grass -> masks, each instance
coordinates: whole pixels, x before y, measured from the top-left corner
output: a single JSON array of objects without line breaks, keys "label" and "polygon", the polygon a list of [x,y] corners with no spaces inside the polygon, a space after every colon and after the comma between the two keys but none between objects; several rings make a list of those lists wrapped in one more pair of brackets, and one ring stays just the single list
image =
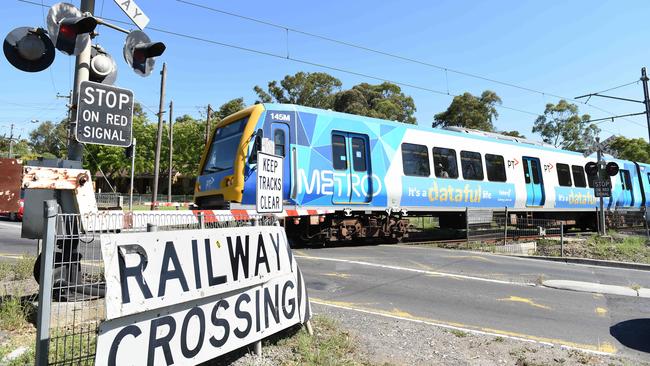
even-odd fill
[{"label": "grass", "polygon": [[465,332],[460,330],[454,329],[449,330],[450,333],[459,338],[463,338],[468,336],[468,333]]},{"label": "grass", "polygon": [[310,336],[304,327],[298,331],[293,337],[280,340],[277,345],[283,347],[289,347],[292,351],[293,355],[293,359],[287,360],[283,360],[282,365],[347,365],[351,366],[360,365],[367,365],[367,363],[359,362],[356,353],[356,347],[349,333],[341,330],[336,322],[329,318],[320,315],[314,317],[312,320],[314,331],[314,335]]},{"label": "grass", "polygon": [[33,272],[33,268],[35,260],[34,256],[27,254],[23,254],[18,260],[14,261],[4,261],[0,262],[0,281],[18,281],[27,279],[31,277]]},{"label": "grass", "polygon": [[[588,237],[583,241],[574,241],[565,243],[565,256],[629,262],[650,264],[650,247],[647,243],[646,238],[641,236],[628,236],[615,233],[612,233],[610,237],[602,237],[595,235]],[[557,240],[541,239],[537,241],[537,255],[556,256],[560,256],[560,246]]]}]

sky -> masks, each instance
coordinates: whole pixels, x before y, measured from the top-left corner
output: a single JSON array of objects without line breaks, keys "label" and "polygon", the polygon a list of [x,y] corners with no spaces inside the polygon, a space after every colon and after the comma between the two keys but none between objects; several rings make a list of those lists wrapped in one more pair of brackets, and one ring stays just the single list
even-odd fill
[{"label": "sky", "polygon": [[[415,115],[420,126],[430,126],[434,115],[445,110],[455,95],[469,92],[478,95],[486,89],[495,91],[503,101],[495,125],[498,130],[517,130],[531,139],[542,139],[531,132],[534,121],[548,103],[558,103],[558,97],[570,98],[628,84],[604,93],[642,101],[641,68],[650,64],[650,49],[648,45],[650,2],[642,0],[623,1],[470,1],[458,0],[418,1],[280,1],[136,0],[138,4],[151,20],[145,31],[153,40],[164,42],[168,49],[157,59],[155,72],[145,78],[136,75],[122,59],[125,34],[98,26],[99,36],[95,40],[112,54],[118,65],[117,86],[132,90],[152,121],[158,108],[162,62],[167,64],[165,107],[174,100],[174,118],[185,113],[199,118],[209,103],[215,108],[232,98],[243,97],[248,105],[257,101],[252,88],[300,71],[328,73],[342,80],[344,90],[362,82],[376,84],[384,80],[400,83],[404,93],[413,97],[417,108]],[[74,58],[57,51],[55,62],[43,72],[28,73],[15,69],[0,55],[0,136],[9,134],[9,125],[15,124],[15,135],[26,137],[37,124],[30,121],[59,121],[67,115],[67,99],[56,96],[69,94],[74,76]],[[3,0],[3,9],[0,13],[0,36],[20,26],[44,26],[50,1],[33,0],[29,3],[13,0]],[[643,104],[594,97],[586,104],[577,101],[581,113],[587,113],[594,119],[645,111]],[[614,135],[649,138],[645,115],[599,123],[602,139]],[[96,0],[95,15],[112,20],[122,28],[136,29],[113,0]],[[412,62],[329,41],[325,37],[418,61]],[[262,21],[257,22],[223,12]]]}]

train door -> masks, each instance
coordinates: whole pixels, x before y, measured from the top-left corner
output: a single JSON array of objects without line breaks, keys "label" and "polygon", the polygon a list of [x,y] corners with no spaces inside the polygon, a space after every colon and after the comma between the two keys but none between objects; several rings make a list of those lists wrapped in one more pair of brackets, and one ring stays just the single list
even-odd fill
[{"label": "train door", "polygon": [[527,196],[526,203],[527,206],[543,206],[545,202],[545,195],[542,178],[540,162],[538,158],[526,157],[522,157]]},{"label": "train door", "polygon": [[368,141],[368,137],[365,135],[342,132],[334,132],[332,135],[332,161],[334,170],[332,202],[336,204],[359,203],[367,203],[371,201],[373,191],[371,175],[370,162],[368,155],[369,146]]},{"label": "train door", "polygon": [[290,168],[289,145],[289,126],[283,123],[277,123],[273,122],[271,128],[271,134],[274,144],[274,153],[275,155],[284,157],[283,162],[283,176],[282,180],[283,184],[283,198],[287,200],[291,187],[290,177],[291,175]]},{"label": "train door", "polygon": [[634,200],[633,189],[629,170],[621,169],[619,172],[619,177],[621,185],[621,192],[618,199],[617,206],[625,207],[629,207],[634,205]]}]

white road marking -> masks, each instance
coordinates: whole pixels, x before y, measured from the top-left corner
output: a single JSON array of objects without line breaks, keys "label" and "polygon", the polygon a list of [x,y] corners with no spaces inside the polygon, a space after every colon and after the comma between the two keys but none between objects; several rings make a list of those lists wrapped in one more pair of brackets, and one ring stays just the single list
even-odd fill
[{"label": "white road marking", "polygon": [[381,268],[404,271],[436,276],[479,281],[493,283],[510,285],[531,286],[537,286],[533,283],[519,282],[508,281],[486,278],[449,273],[404,267],[380,264],[360,261],[342,259],[295,255],[295,257],[305,259],[338,262],[361,265]]},{"label": "white road marking", "polygon": [[4,222],[5,221],[0,221],[0,226],[21,230],[22,223],[18,222],[14,223]]},{"label": "white road marking", "polygon": [[484,331],[445,324],[424,320],[388,314],[381,312],[333,304],[312,299],[311,302],[324,306],[354,311],[374,315],[428,325],[435,326],[447,329],[453,329],[475,334],[506,338],[519,341],[543,345],[550,346],[558,346],[565,349],[577,350],[583,352],[592,354],[610,356],[616,352],[606,352],[571,346],[560,343],[555,343],[514,336],[503,334]]}]

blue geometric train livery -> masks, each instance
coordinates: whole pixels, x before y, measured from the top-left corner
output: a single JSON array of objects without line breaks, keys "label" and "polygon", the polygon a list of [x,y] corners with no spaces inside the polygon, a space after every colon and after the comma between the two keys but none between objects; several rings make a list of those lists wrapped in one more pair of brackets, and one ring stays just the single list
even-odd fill
[{"label": "blue geometric train livery", "polygon": [[[249,209],[255,206],[257,171],[256,155],[264,147],[272,146],[273,151],[266,151],[283,157],[283,197],[285,210],[308,209],[325,212],[285,219],[284,224],[289,235],[304,240],[347,240],[357,238],[385,237],[400,238],[407,232],[409,216],[437,216],[441,226],[463,226],[465,208],[476,208],[502,210],[506,208],[513,214],[562,219],[581,227],[593,226],[598,199],[594,195],[593,178],[585,174],[584,165],[595,159],[530,140],[465,129],[434,129],[367,117],[286,104],[258,104],[229,116],[220,122],[203,154],[195,190],[195,204],[204,209]],[[650,165],[617,159],[607,159],[620,165],[620,173],[612,178],[612,197],[604,199],[607,210],[638,210],[650,205]]]}]

